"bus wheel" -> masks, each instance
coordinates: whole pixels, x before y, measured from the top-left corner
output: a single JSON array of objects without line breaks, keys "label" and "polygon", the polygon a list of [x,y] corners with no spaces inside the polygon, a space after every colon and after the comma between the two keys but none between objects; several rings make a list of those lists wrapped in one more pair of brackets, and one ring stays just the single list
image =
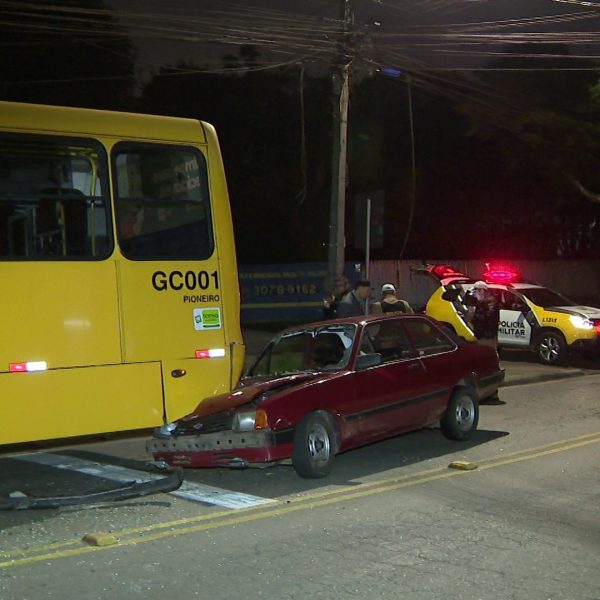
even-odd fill
[{"label": "bus wheel", "polygon": [[294,468],[298,475],[305,478],[319,478],[327,476],[331,472],[334,456],[335,438],[329,420],[324,416],[315,412],[305,416],[296,429],[294,439],[292,462]]},{"label": "bus wheel", "polygon": [[562,365],[566,361],[568,353],[568,349],[565,338],[560,332],[552,330],[547,330],[540,333],[536,340],[535,347],[535,351],[539,361],[544,364],[549,365]]}]

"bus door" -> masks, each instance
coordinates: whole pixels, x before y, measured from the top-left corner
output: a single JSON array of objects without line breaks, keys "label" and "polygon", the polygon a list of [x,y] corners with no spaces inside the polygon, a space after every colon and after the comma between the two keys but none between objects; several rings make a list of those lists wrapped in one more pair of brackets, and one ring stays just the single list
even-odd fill
[{"label": "bus door", "polygon": [[[0,444],[55,438],[132,428],[156,420],[157,407],[123,406],[123,399],[133,387],[120,378],[121,349],[115,263],[110,258],[113,248],[108,179],[108,163],[103,145],[93,140],[72,137],[10,133],[0,135],[0,270],[3,290],[0,302],[0,323],[3,339],[0,349],[0,391],[3,419],[8,425],[1,430]],[[149,384],[148,373],[143,387]]]},{"label": "bus door", "polygon": [[206,396],[227,390],[231,384],[229,358],[224,328],[221,284],[210,200],[206,159],[198,148],[155,143],[120,142],[112,149],[113,184],[117,217],[117,237],[122,257],[117,264],[124,360],[129,363],[161,360],[165,419],[170,422],[187,414]]}]

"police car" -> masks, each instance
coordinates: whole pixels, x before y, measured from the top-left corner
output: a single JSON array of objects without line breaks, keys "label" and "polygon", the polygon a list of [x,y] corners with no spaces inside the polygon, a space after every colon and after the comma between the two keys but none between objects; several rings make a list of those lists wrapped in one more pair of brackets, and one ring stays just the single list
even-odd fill
[{"label": "police car", "polygon": [[[545,287],[522,281],[519,273],[508,266],[488,266],[483,279],[499,304],[500,310],[498,341],[500,348],[527,349],[535,352],[541,363],[552,365],[563,364],[572,350],[588,354],[597,353],[600,345],[600,308],[580,306],[554,291]],[[426,306],[425,314],[438,320],[467,341],[475,341],[472,329],[468,323],[466,299],[476,281],[448,265],[427,266],[425,271],[442,284],[431,296]]]}]

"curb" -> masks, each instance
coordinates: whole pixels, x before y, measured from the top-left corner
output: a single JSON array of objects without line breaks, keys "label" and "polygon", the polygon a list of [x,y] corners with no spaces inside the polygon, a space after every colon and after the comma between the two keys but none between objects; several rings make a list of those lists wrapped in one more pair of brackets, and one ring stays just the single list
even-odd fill
[{"label": "curb", "polygon": [[565,371],[564,373],[553,373],[532,375],[505,379],[504,384],[500,387],[508,387],[533,383],[546,382],[586,375],[585,371],[581,369]]}]

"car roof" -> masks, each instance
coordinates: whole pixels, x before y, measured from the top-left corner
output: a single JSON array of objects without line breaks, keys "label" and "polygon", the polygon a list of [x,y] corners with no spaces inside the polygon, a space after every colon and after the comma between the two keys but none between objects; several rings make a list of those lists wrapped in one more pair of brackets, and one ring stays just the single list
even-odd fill
[{"label": "car roof", "polygon": [[350,324],[351,325],[365,325],[372,322],[419,317],[427,320],[431,320],[426,315],[419,313],[412,313],[408,314],[398,313],[378,315],[370,315],[351,317],[300,324],[285,329],[280,333],[286,333],[299,330],[330,326]]},{"label": "car roof", "polygon": [[[487,286],[491,289],[511,290],[532,289],[547,289],[543,286],[527,283],[521,282],[519,283],[504,284],[500,283],[487,283]],[[460,282],[469,284],[472,282]]]}]

